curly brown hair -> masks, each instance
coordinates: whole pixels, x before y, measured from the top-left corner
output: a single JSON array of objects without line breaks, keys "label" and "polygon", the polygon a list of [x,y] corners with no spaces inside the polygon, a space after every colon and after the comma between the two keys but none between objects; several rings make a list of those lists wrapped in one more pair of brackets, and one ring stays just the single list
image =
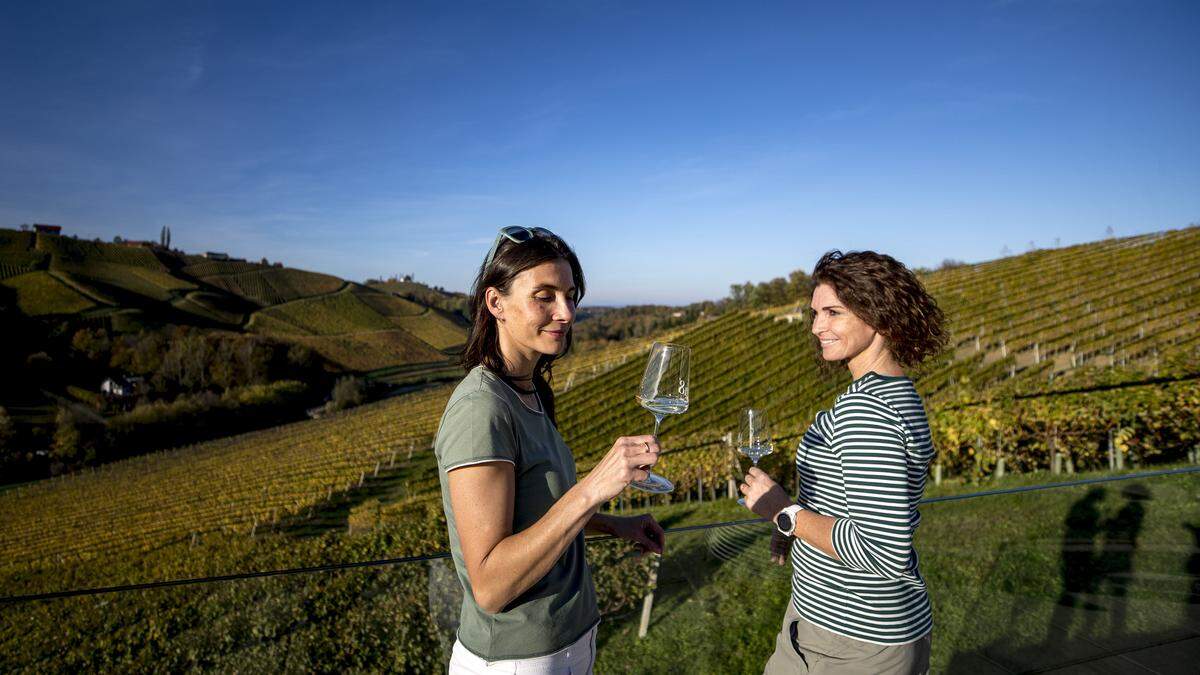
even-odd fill
[{"label": "curly brown hair", "polygon": [[893,357],[904,367],[914,367],[946,348],[950,338],[941,309],[910,270],[891,256],[870,251],[853,251],[846,253],[834,250],[822,255],[811,276],[811,292],[822,284],[829,284],[846,307],[883,336]]}]

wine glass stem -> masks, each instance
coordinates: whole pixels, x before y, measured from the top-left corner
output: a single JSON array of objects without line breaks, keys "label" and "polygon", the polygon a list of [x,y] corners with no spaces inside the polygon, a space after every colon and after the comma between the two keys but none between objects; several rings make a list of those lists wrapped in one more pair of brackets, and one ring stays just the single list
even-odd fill
[{"label": "wine glass stem", "polygon": [[655,425],[653,434],[656,438],[657,436],[662,419],[663,419],[661,415],[655,414]]}]

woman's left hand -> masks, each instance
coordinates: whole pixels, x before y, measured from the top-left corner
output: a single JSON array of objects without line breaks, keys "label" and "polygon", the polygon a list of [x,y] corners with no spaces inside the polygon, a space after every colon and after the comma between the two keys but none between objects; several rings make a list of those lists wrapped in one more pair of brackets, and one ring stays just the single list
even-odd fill
[{"label": "woman's left hand", "polygon": [[626,517],[617,517],[613,519],[612,528],[613,535],[633,542],[639,546],[641,554],[649,552],[660,554],[664,552],[665,538],[665,533],[663,529],[651,515],[646,514],[636,516]]},{"label": "woman's left hand", "polygon": [[745,496],[745,506],[759,516],[771,520],[784,508],[793,503],[784,490],[763,471],[756,467],[752,467],[748,472],[739,488],[741,493]]}]

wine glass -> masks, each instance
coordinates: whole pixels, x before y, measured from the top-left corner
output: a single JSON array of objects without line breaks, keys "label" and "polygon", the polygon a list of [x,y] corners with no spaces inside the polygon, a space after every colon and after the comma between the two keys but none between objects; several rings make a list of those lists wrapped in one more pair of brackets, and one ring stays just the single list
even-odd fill
[{"label": "wine glass", "polygon": [[[681,414],[687,410],[689,402],[689,390],[691,349],[684,345],[654,342],[636,400],[654,415],[655,421],[654,434],[656,438],[663,416],[670,414]],[[651,472],[645,480],[631,482],[632,487],[654,493],[672,492],[674,485],[667,479]]]},{"label": "wine glass", "polygon": [[[763,409],[747,408],[740,415],[738,429],[735,439],[735,446],[738,452],[749,457],[755,467],[761,458],[773,452],[773,442],[770,434],[768,414]],[[745,498],[738,498],[737,504],[745,506]]]}]

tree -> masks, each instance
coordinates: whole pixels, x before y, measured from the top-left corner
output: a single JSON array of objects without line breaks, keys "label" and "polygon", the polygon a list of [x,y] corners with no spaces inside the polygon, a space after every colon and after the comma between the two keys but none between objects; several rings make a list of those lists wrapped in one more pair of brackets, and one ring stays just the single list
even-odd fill
[{"label": "tree", "polygon": [[72,461],[80,454],[83,444],[83,438],[76,414],[66,406],[59,406],[56,418],[56,427],[53,440],[51,456],[66,463]]},{"label": "tree", "polygon": [[92,330],[83,328],[76,331],[72,338],[72,348],[86,356],[90,361],[107,362],[111,345],[108,335],[103,329],[99,328]]},{"label": "tree", "polygon": [[331,412],[361,405],[366,399],[366,383],[360,378],[353,376],[347,376],[338,379],[333,389],[330,402],[326,406],[327,410]]}]

